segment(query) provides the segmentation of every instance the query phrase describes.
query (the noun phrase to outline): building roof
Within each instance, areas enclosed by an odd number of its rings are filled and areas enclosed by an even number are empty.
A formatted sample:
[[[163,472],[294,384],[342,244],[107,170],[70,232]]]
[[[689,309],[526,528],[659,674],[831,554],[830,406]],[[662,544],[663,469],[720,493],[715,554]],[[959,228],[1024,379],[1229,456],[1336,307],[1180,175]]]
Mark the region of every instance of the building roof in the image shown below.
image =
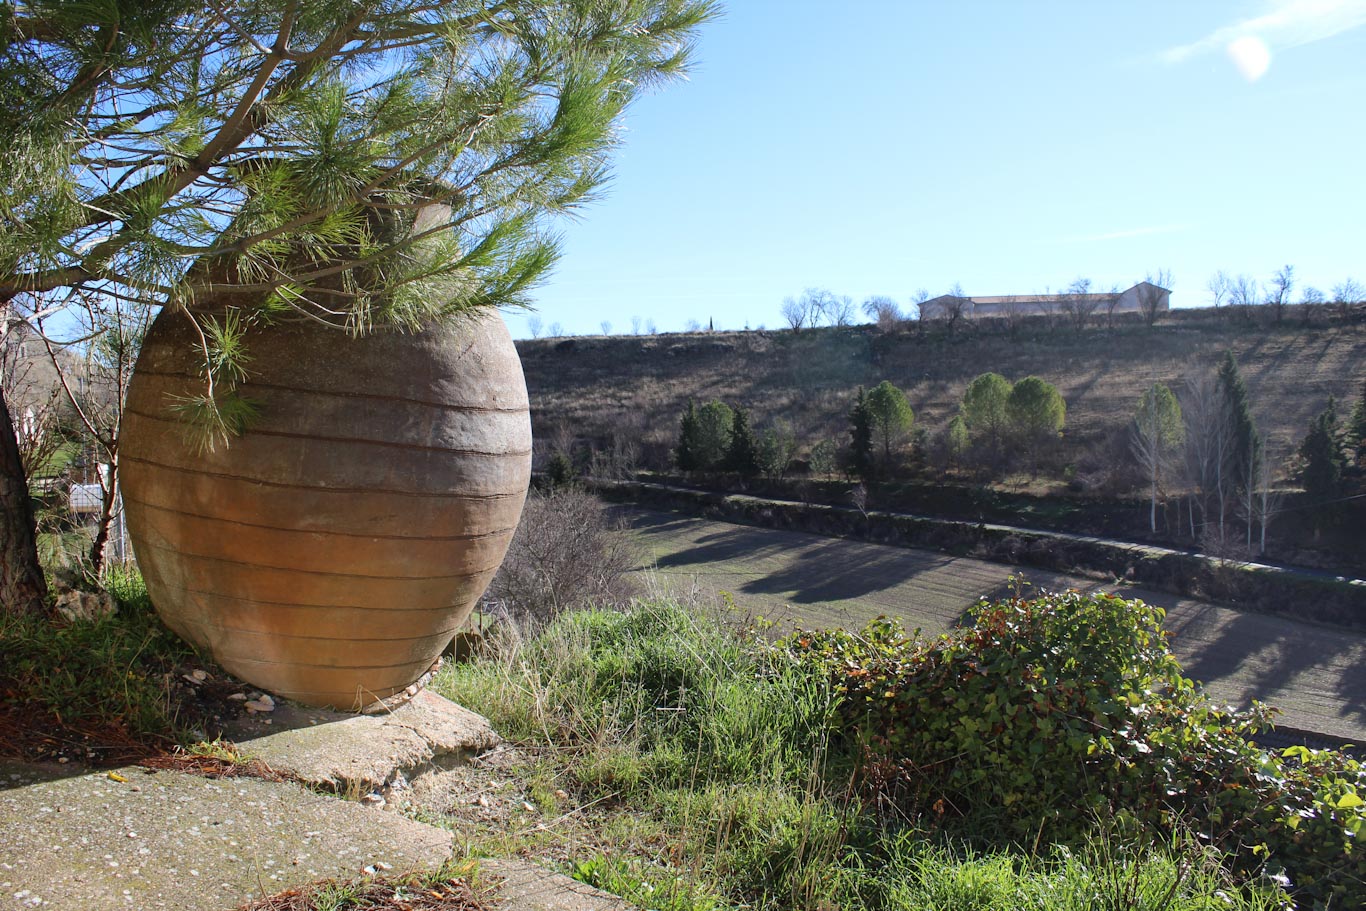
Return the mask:
[[[991,296],[965,296],[957,299],[969,301],[975,305],[1029,304],[1059,304],[1066,301],[1086,301],[1098,303],[1104,303],[1146,286],[1170,293],[1169,289],[1162,288],[1146,281],[1141,281],[1125,291],[1079,294],[1034,294]],[[944,294],[924,302],[929,303],[947,299],[955,299],[954,295]]]

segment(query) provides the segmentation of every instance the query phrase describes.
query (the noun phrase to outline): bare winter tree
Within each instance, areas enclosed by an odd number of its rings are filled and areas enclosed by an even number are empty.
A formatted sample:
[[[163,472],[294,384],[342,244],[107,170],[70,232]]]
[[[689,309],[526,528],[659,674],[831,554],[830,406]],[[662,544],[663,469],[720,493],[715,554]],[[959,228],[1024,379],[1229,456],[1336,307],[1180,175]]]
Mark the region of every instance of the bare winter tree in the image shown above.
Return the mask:
[[[540,316],[533,315],[527,319],[527,326],[532,338],[535,339],[539,338],[542,330],[542,320]]]
[[[1275,272],[1269,285],[1270,292],[1268,302],[1273,308],[1275,321],[1278,323],[1282,322],[1285,308],[1290,302],[1291,292],[1294,286],[1294,265],[1287,264]]]
[[[1185,431],[1180,407],[1176,398],[1165,384],[1157,383],[1144,392],[1131,425],[1130,440],[1131,452],[1149,480],[1150,492],[1150,531],[1157,532],[1156,508],[1159,498],[1164,492],[1165,479],[1183,444]]]
[[[1258,445],[1247,450],[1249,454],[1243,469],[1248,480],[1239,492],[1237,510],[1239,517],[1244,521],[1246,530],[1245,541],[1246,553],[1248,557],[1265,554],[1267,529],[1270,522],[1279,511],[1281,498],[1273,488],[1276,461],[1265,448],[1268,441],[1265,433],[1257,435]]]
[[[1231,291],[1232,279],[1225,270],[1218,270],[1209,279],[1206,286],[1211,298],[1212,305],[1218,310],[1228,299]]]
[[[1060,305],[1073,327],[1079,331],[1085,328],[1100,303],[1099,296],[1091,293],[1091,279],[1079,277],[1069,285]]]
[[[1317,288],[1312,286],[1305,286],[1302,290],[1300,296],[1300,303],[1307,305],[1317,305],[1325,303],[1326,298],[1323,292]]]
[[[1025,318],[1028,314],[1025,303],[1015,294],[1002,298],[1000,312],[1006,324],[1008,330],[1013,334],[1022,326]]]
[[[1051,326],[1055,323],[1059,307],[1056,298],[1052,293],[1051,286],[1046,286],[1042,295],[1038,296],[1035,302],[1035,308],[1038,315],[1042,316],[1047,324]]]
[[[1231,280],[1229,288],[1229,302],[1231,306],[1235,306],[1247,311],[1261,303],[1263,299],[1263,293],[1260,284],[1251,276],[1244,274],[1240,274]]]
[[[1106,314],[1106,320],[1107,328],[1114,328],[1114,317],[1121,298],[1121,292],[1117,285],[1112,284],[1108,291],[1105,294],[1103,302]]]
[[[621,520],[613,519],[599,499],[582,491],[568,488],[549,495],[533,494],[527,498],[522,520],[504,561],[490,587],[489,596],[505,603],[509,611],[524,618],[543,621],[563,610],[591,605],[611,605],[627,600],[636,592],[630,573],[639,564],[639,555]]]
[[[955,331],[959,323],[968,316],[971,300],[964,293],[960,283],[955,282],[946,295],[939,299],[939,316],[947,325],[951,334]]]
[[[65,316],[74,322],[75,338],[62,342],[38,319],[39,334],[76,423],[98,466],[86,482],[97,484],[101,497],[101,506],[88,559],[88,572],[97,579],[103,572],[110,533],[121,507],[119,496],[119,457],[123,408],[137,355],[154,313],[153,308],[119,296],[74,290]],[[77,352],[79,357],[62,357]]]
[[[1140,285],[1138,297],[1139,308],[1147,325],[1151,327],[1155,324],[1161,312],[1161,305],[1164,300],[1162,290],[1170,291],[1173,284],[1172,273],[1166,269],[1159,269],[1154,272],[1149,272],[1144,279],[1145,285]]]
[[[1232,428],[1214,375],[1207,371],[1187,379],[1182,398],[1182,414],[1185,427],[1185,441],[1183,466],[1185,483],[1191,491],[1187,505],[1189,527],[1192,539],[1200,539],[1217,528],[1218,537],[1222,539],[1225,526],[1225,509],[1231,485],[1230,461],[1233,450]],[[1211,526],[1211,502],[1218,516],[1218,526]],[[1196,522],[1195,515],[1197,503],[1200,515],[1200,526]]]
[[[641,326],[642,322],[640,316],[633,316],[631,322],[633,335],[641,335]]]
[[[1362,284],[1350,277],[1333,288],[1333,302],[1337,304],[1342,316],[1347,316],[1352,305],[1366,300],[1366,288],[1363,288]]]
[[[612,331],[612,323],[606,319],[600,322],[601,334],[605,336],[610,336]]]
[[[562,324],[558,322],[555,322],[550,325],[548,332],[549,337],[555,338],[563,336],[564,332]]]
[[[928,289],[922,288],[918,288],[911,296],[911,303],[915,307],[914,318],[920,321],[924,321],[927,317],[923,310],[923,304],[931,298]]]
[[[828,294],[823,302],[823,312],[826,320],[829,325],[840,327],[846,327],[853,324],[855,312],[855,306],[852,298],[846,295],[838,295]]]
[[[788,297],[783,300],[781,312],[784,319],[793,332],[798,332],[807,327],[810,315],[804,298],[800,299]]]
[[[1257,519],[1259,527],[1259,542],[1258,553],[1262,555],[1266,553],[1267,528],[1272,518],[1279,513],[1281,504],[1281,495],[1273,489],[1274,477],[1273,465],[1280,463],[1281,459],[1272,457],[1269,438],[1262,433],[1260,444],[1262,455],[1259,467],[1257,506]]]
[[[657,326],[653,318],[646,321],[646,331],[651,335],[657,334]]]
[[[866,316],[870,317],[881,332],[889,333],[894,331],[903,319],[899,307],[893,299],[887,296],[876,295],[868,298],[863,302],[862,309]]]

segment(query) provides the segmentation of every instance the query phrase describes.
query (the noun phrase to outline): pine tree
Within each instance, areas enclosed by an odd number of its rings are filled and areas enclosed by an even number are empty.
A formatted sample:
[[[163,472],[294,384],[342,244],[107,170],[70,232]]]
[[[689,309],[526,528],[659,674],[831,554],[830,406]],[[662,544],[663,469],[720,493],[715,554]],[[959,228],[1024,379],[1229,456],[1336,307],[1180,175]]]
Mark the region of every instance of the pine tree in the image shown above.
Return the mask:
[[[1009,432],[1009,420],[1006,405],[1013,387],[1009,380],[999,374],[988,372],[975,377],[965,391],[960,408],[960,414],[973,443],[983,448],[993,462],[999,462],[1002,456],[1004,444]]]
[[[1340,440],[1335,400],[1330,396],[1327,407],[1312,422],[1308,433],[1302,442],[1299,451],[1302,462],[1301,479],[1315,517],[1316,533],[1335,519],[1338,512],[1338,500],[1342,492],[1342,478],[1345,461]]]
[[[320,319],[357,334],[385,326],[412,329],[494,307],[524,305],[559,253],[547,220],[581,204],[603,185],[624,109],[645,89],[684,71],[698,25],[717,13],[713,0],[589,3],[576,0],[509,0],[489,4],[395,0],[364,4],[317,0],[192,3],[185,0],[107,0],[101,3],[6,3],[0,27],[0,187],[0,306],[8,320],[56,312],[79,292],[178,308],[204,330],[205,393],[185,407],[205,434],[230,434],[244,405],[235,388],[249,359],[235,337],[214,337],[210,300],[228,285],[243,301],[242,326],[254,319]],[[0,605],[13,613],[43,611],[41,592],[23,581],[40,575],[27,506],[28,486],[14,456],[13,423],[0,420]]]
[[[698,470],[703,467],[698,452],[698,435],[699,429],[695,403],[691,399],[681,420],[678,443],[674,453],[674,461],[679,470],[686,473]]]
[[[851,443],[849,464],[852,472],[860,477],[868,478],[872,467],[872,452],[874,433],[874,423],[872,414],[869,408],[864,388],[859,386],[855,402],[849,414]]]
[[[890,471],[892,460],[892,445],[910,430],[914,422],[914,413],[905,394],[889,381],[884,380],[867,394],[865,402],[870,413],[877,436],[882,441],[884,470]]]
[[[733,412],[730,443],[726,453],[725,465],[728,470],[733,471],[744,477],[752,477],[758,474],[760,469],[759,461],[758,444],[750,426],[746,409],[737,406]]]

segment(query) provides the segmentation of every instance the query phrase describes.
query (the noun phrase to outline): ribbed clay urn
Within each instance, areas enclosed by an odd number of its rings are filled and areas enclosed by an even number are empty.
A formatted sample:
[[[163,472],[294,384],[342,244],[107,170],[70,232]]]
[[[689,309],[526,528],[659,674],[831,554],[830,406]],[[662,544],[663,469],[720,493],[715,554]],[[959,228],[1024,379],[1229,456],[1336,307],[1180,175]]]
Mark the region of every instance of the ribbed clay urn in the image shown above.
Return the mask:
[[[197,329],[184,313],[163,311],[144,342],[128,395],[123,427],[122,480],[129,532],[153,603],[169,627],[210,654],[228,671],[263,689],[308,704],[354,709],[402,691],[429,669],[484,590],[503,558],[520,515],[529,479],[531,439],[526,390],[517,352],[501,319],[492,313],[417,333],[379,332],[359,337],[309,322],[279,323],[247,330],[248,378],[239,388],[258,413],[241,435],[208,451],[200,448],[173,407],[178,398],[204,395],[203,360]]]

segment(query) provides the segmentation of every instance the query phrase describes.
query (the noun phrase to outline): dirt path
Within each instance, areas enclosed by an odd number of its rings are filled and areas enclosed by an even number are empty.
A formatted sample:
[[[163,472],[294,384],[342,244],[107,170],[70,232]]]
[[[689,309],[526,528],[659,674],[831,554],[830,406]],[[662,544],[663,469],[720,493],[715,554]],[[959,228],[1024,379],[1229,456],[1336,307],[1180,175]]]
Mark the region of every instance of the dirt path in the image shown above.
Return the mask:
[[[675,587],[731,592],[741,610],[785,623],[855,627],[880,614],[900,617],[908,627],[932,634],[949,629],[980,596],[997,597],[1009,592],[1007,577],[1013,572],[1039,587],[1114,590],[1165,608],[1173,649],[1190,677],[1204,682],[1215,699],[1244,706],[1252,698],[1280,707],[1282,725],[1366,743],[1366,634],[1223,608],[1179,596],[931,552],[697,519],[676,514],[633,511],[627,513],[660,578]]]

